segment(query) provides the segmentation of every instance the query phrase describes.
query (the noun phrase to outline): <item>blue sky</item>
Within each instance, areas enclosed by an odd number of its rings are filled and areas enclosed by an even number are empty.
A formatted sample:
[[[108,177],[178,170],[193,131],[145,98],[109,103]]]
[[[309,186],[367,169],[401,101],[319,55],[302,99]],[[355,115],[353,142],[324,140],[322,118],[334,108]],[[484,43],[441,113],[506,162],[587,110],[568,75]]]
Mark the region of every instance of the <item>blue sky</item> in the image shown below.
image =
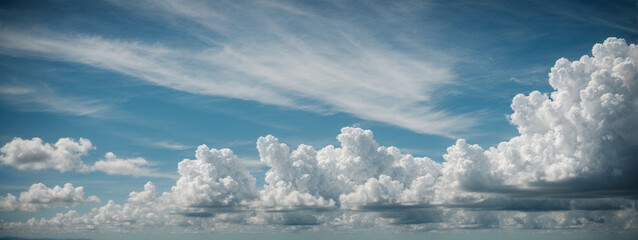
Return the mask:
[[[273,135],[293,150],[305,143],[319,152],[320,163],[324,146],[333,145],[339,149],[352,134],[357,150],[370,129],[378,146],[396,146],[401,152],[431,161],[437,166],[454,161],[451,146],[462,147],[457,138],[482,147],[492,167],[505,161],[512,165],[526,163],[527,150],[511,156],[497,144],[503,142],[528,150],[519,138],[580,126],[577,120],[547,123],[548,130],[543,130],[544,119],[536,121],[529,112],[543,112],[542,107],[533,104],[519,108],[514,116],[512,97],[536,91],[546,93],[571,90],[550,85],[548,74],[554,67],[558,76],[560,57],[576,62],[584,55],[592,56],[592,46],[614,36],[629,45],[638,41],[638,5],[631,1],[484,1],[478,2],[456,1],[322,1],[312,2],[278,1],[203,2],[195,1],[3,1],[0,5],[0,138],[3,148],[0,170],[0,194],[19,196],[37,182],[51,188],[69,183],[83,187],[83,197],[42,203],[24,202],[0,212],[4,235],[38,236],[38,232],[8,228],[8,223],[47,218],[75,209],[82,216],[112,200],[117,204],[126,204],[130,192],[139,192],[151,180],[158,194],[173,192],[187,174],[176,170],[183,159],[202,159],[194,153],[202,143],[214,149],[231,148],[241,170],[217,173],[214,186],[227,174],[243,187],[254,176],[256,191],[224,193],[249,198],[264,198],[278,180],[288,184],[285,194],[305,194],[329,202],[332,191],[294,183],[296,174],[288,173],[286,156],[255,148],[258,138]],[[623,101],[630,101],[626,114],[599,119],[597,132],[576,137],[608,136],[618,149],[585,152],[570,159],[579,163],[577,169],[558,168],[565,154],[543,152],[543,164],[526,166],[526,170],[551,169],[536,175],[521,170],[499,175],[507,185],[517,189],[578,179],[595,181],[603,176],[589,173],[595,166],[615,174],[632,159],[623,156],[636,150],[634,139],[625,135],[635,130],[632,79],[631,70],[618,73],[626,77]],[[408,173],[395,175],[379,170],[363,177],[351,172],[344,173],[356,185],[334,197],[335,207],[342,210],[348,199],[358,202],[356,186],[368,186],[367,179],[411,179]],[[226,202],[209,197],[206,204],[268,212],[268,208],[308,207],[309,202],[297,205]],[[215,233],[221,225],[251,225],[249,219],[236,222],[214,219],[184,229]],[[82,151],[47,146],[63,138],[70,138],[73,144],[89,138],[91,146]],[[580,149],[609,143],[577,143],[567,146],[556,143],[546,149]],[[289,224],[280,224],[268,215],[261,220],[274,229],[289,229]],[[621,203],[636,192],[617,196],[587,196],[592,199],[609,198]],[[448,202],[442,197],[426,204],[465,206],[466,202]],[[461,186],[462,191],[496,194],[496,187],[480,190]],[[316,220],[316,232],[340,224]],[[27,152],[10,157],[12,142]],[[590,159],[611,155],[618,157],[603,164]],[[381,200],[372,203],[406,205],[402,200]],[[625,190],[633,188],[631,176],[618,186]],[[397,219],[372,210],[369,215],[383,219]],[[478,196],[476,202],[512,196]],[[73,168],[61,169],[60,162],[73,161]],[[364,161],[374,161],[374,156],[354,154]],[[41,143],[16,142],[16,137],[24,140],[41,139]],[[413,183],[400,181],[402,188],[412,189]],[[115,230],[96,225],[102,234]],[[551,96],[556,105],[571,104]],[[553,210],[538,214],[572,214]],[[437,180],[445,171],[430,174]],[[88,196],[97,196],[101,201],[90,201]],[[608,228],[618,229],[608,218]],[[491,207],[480,210],[491,215]],[[586,230],[597,228],[575,224]],[[556,139],[570,139],[569,133]],[[331,218],[318,214],[317,219]],[[617,119],[625,121],[611,125]],[[536,180],[524,176],[539,176]]]

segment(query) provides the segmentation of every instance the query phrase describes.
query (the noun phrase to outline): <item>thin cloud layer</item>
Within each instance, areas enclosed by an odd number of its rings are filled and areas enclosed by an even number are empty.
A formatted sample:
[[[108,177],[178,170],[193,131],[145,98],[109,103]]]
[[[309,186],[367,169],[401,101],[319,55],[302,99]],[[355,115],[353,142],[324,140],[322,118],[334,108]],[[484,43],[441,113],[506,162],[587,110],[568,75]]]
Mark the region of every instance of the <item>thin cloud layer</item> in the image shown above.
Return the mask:
[[[137,177],[143,176],[154,177],[171,177],[167,174],[158,173],[146,167],[152,164],[142,158],[123,159],[119,158],[114,154],[112,152],[108,152],[103,160],[96,161],[93,166],[89,167],[90,171],[99,171],[104,172],[108,174],[115,175],[129,175]]]
[[[30,86],[24,86],[27,84],[2,84],[0,87],[0,99],[8,103],[18,106],[18,110],[23,111],[37,111],[57,113],[78,116],[89,116],[99,118],[110,118],[104,112],[111,110],[109,105],[97,100],[85,98],[64,96],[45,85],[41,86],[33,86],[34,84]]]
[[[467,114],[455,114],[442,108],[433,96],[441,88],[454,84],[451,58],[435,51],[425,44],[392,39],[387,42],[373,40],[380,26],[368,27],[367,21],[382,22],[372,15],[344,22],[336,22],[327,14],[308,14],[303,9],[284,3],[249,2],[245,3],[185,1],[142,3],[113,2],[115,5],[160,19],[170,25],[172,19],[189,22],[187,29],[179,26],[179,31],[202,43],[195,46],[177,46],[158,43],[148,44],[129,39],[117,39],[79,34],[63,34],[46,31],[24,31],[2,28],[0,36],[0,50],[11,55],[33,57],[84,64],[134,77],[152,84],[191,93],[254,101],[265,104],[326,114],[342,112],[364,119],[401,127],[417,132],[451,137],[476,125],[476,119]],[[394,50],[400,47],[427,52],[422,54]],[[201,31],[220,37],[213,40],[202,36]],[[372,11],[382,17],[388,17]]]
[[[273,136],[260,137],[257,142],[260,161],[271,168],[266,172],[264,189],[257,191],[255,180],[240,163],[239,158],[229,149],[211,149],[204,145],[197,149],[194,160],[184,159],[178,166],[180,178],[170,191],[157,195],[153,183],[147,183],[142,192],[132,192],[127,203],[120,205],[110,201],[104,206],[82,215],[72,210],[48,219],[3,223],[3,229],[47,229],[59,223],[72,230],[135,231],[148,227],[191,227],[196,231],[215,231],[248,225],[258,228],[296,229],[384,227],[389,229],[424,230],[492,228],[515,229],[569,229],[578,228],[621,231],[635,231],[638,227],[636,200],[637,179],[631,172],[636,170],[638,102],[638,47],[616,38],[609,38],[604,43],[595,45],[591,56],[584,56],[575,62],[560,58],[551,71],[549,80],[554,91],[548,95],[536,91],[526,95],[518,95],[513,99],[511,121],[519,130],[520,135],[487,149],[460,139],[446,150],[443,163],[402,153],[398,148],[382,146],[375,141],[372,131],[346,126],[337,137],[340,146],[327,146],[318,150],[303,143],[293,150]]]

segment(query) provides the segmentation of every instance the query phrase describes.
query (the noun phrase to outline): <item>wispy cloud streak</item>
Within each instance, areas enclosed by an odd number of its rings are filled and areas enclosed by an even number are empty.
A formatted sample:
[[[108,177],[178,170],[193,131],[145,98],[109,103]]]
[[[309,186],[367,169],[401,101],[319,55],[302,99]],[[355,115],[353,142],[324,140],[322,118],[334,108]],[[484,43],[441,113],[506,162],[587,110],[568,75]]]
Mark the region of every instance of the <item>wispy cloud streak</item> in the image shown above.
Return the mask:
[[[0,86],[0,99],[7,103],[17,106],[20,111],[35,112],[46,112],[77,116],[86,116],[98,118],[107,118],[111,117],[105,112],[112,112],[111,106],[99,100],[72,96],[64,96],[53,89],[45,85],[30,85],[20,84],[16,85],[8,84],[4,84]]]
[[[426,46],[413,43],[395,46],[391,40],[387,42],[372,40],[377,33],[358,19],[347,21],[336,21],[327,16],[307,12],[300,8],[282,3],[256,3],[250,6],[223,3],[213,6],[202,2],[183,4],[172,2],[159,2],[150,11],[166,18],[177,18],[194,23],[208,33],[188,36],[204,40],[208,45],[200,47],[167,47],[159,43],[151,44],[76,34],[63,34],[44,31],[37,33],[4,29],[0,38],[0,50],[6,54],[33,56],[80,63],[129,75],[162,86],[192,93],[255,101],[266,104],[327,114],[344,112],[363,119],[377,121],[423,133],[440,135],[450,137],[475,125],[476,120],[468,115],[453,114],[439,107],[433,96],[438,89],[454,83],[449,61]],[[398,48],[420,49],[418,54]],[[136,4],[118,3],[134,9]],[[188,26],[185,31],[193,30],[194,26]],[[212,39],[208,35],[222,36]],[[390,19],[387,12],[382,16]]]

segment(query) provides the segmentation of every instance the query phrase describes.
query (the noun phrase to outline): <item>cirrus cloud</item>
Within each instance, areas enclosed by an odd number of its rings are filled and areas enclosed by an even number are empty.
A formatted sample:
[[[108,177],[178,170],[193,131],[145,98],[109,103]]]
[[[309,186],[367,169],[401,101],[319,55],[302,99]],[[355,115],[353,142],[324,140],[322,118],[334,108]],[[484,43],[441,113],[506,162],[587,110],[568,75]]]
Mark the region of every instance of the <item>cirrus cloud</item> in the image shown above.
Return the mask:
[[[446,150],[443,163],[402,153],[399,148],[382,146],[375,140],[372,131],[354,127],[345,127],[337,137],[340,146],[329,145],[318,150],[311,146],[302,144],[294,150],[271,135],[260,137],[256,143],[260,161],[271,168],[266,172],[264,189],[257,191],[256,181],[240,163],[239,158],[229,149],[212,149],[204,145],[198,147],[193,160],[185,159],[178,164],[180,177],[170,191],[157,195],[153,183],[146,183],[144,191],[130,193],[128,202],[119,205],[112,201],[83,215],[73,211],[58,214],[53,218],[3,224],[3,228],[19,229],[29,227],[48,228],[61,222],[71,229],[81,229],[80,225],[107,231],[122,230],[123,225],[132,231],[148,227],[170,226],[175,227],[191,226],[196,230],[219,230],[237,225],[274,226],[290,229],[322,227],[339,229],[366,226],[418,230],[496,228],[513,229],[569,229],[578,228],[635,232],[638,227],[636,192],[638,180],[632,173],[638,168],[635,159],[638,143],[638,47],[616,38],[610,38],[592,48],[593,56],[584,56],[575,62],[560,58],[551,70],[549,82],[555,90],[548,95],[535,91],[527,95],[517,95],[512,102],[511,123],[518,128],[519,135],[487,149],[460,139]]]
[[[375,17],[364,16],[370,21],[379,22],[369,32],[357,30],[367,21],[353,19],[347,23],[335,22],[329,15],[311,14],[291,4],[258,2],[250,3],[190,1],[180,2],[129,3],[113,1],[114,5],[164,19],[177,19],[191,23],[189,28],[179,30],[189,32],[208,32],[220,37],[214,40],[194,33],[187,36],[204,44],[196,46],[170,46],[157,43],[150,44],[128,39],[119,39],[79,34],[62,34],[45,30],[24,31],[6,28],[0,30],[0,51],[8,55],[33,57],[58,61],[78,63],[130,76],[155,85],[196,94],[254,101],[260,103],[323,114],[346,113],[362,119],[384,123],[422,133],[451,137],[468,130],[478,122],[471,114],[454,113],[451,109],[445,109],[435,96],[437,90],[455,84],[451,57],[440,53],[427,44],[407,42],[388,36],[388,41],[375,41],[374,34],[386,34],[377,30],[384,22]],[[419,52],[395,50],[402,47]],[[261,36],[257,41],[253,40],[255,35]],[[294,25],[289,19],[295,18]]]

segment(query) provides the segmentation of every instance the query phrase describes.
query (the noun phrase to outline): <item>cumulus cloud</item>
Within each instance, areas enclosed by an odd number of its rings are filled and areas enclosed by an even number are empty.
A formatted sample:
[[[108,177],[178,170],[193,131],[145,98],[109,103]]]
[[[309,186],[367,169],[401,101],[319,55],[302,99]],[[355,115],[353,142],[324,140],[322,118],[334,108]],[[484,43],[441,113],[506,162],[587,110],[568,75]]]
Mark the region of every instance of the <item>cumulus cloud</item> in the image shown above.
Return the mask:
[[[110,152],[105,155],[105,159],[97,161],[92,165],[87,165],[82,161],[81,157],[87,155],[89,150],[95,149],[90,140],[81,138],[77,141],[70,138],[60,138],[55,144],[43,143],[42,139],[36,137],[30,140],[15,138],[0,149],[0,162],[4,165],[12,166],[20,170],[32,170],[55,169],[64,172],[74,170],[81,172],[101,171],[108,174],[140,176],[159,177],[173,177],[169,174],[159,173],[146,167],[153,164],[142,158],[122,159]]]
[[[438,90],[453,84],[452,59],[420,41],[412,41],[386,33],[397,31],[398,25],[388,26],[399,10],[370,3],[370,17],[366,14],[346,21],[335,21],[332,14],[310,14],[304,10],[303,4],[256,2],[212,2],[196,1],[166,2],[161,1],[128,3],[119,1],[115,4],[144,16],[150,15],[159,20],[177,19],[190,23],[187,28],[180,28],[187,38],[195,39],[204,45],[176,46],[144,43],[130,39],[116,39],[78,34],[58,34],[46,31],[3,29],[0,35],[0,49],[9,54],[35,57],[78,63],[131,76],[149,83],[190,93],[239,99],[321,113],[348,113],[363,119],[381,122],[422,133],[450,136],[467,130],[478,122],[475,118],[445,110],[434,98]],[[342,4],[334,4],[333,8],[350,14],[355,13]],[[201,35],[202,31],[221,37],[213,40]],[[387,41],[375,41],[377,33],[385,35]],[[396,46],[410,50],[400,52]]]
[[[268,185],[262,191],[262,195],[272,195],[267,191],[281,191],[285,187],[291,192],[295,191],[304,194],[309,194],[320,200],[334,201],[339,203],[341,199],[350,204],[354,203],[357,205],[369,203],[380,204],[391,204],[400,201],[427,202],[427,198],[415,198],[416,191],[425,191],[421,183],[428,179],[432,180],[440,175],[440,165],[428,158],[416,158],[408,154],[402,154],[398,148],[381,146],[374,140],[372,131],[358,128],[345,127],[337,138],[341,144],[341,149],[330,145],[318,151],[311,147],[303,144],[291,152],[287,145],[280,143],[277,138],[270,136],[259,138],[257,145],[261,160],[271,168],[267,171],[265,181]],[[283,203],[288,202],[283,200],[278,202]],[[296,207],[293,203],[290,207]]]
[[[84,166],[81,160],[81,156],[86,155],[89,150],[94,149],[90,140],[81,138],[77,141],[70,138],[60,138],[55,144],[43,143],[42,139],[36,137],[30,140],[15,138],[10,142],[4,145],[0,150],[0,159],[4,165],[9,165],[21,170],[28,170],[55,169],[63,172],[78,168],[83,168]]]
[[[5,223],[4,227],[45,227],[57,224],[81,223],[93,228],[161,226],[192,226],[197,229],[211,230],[238,224],[293,226],[351,227],[376,226],[417,230],[446,229],[513,228],[546,229],[577,228],[636,231],[638,220],[635,196],[638,179],[631,173],[636,170],[638,102],[638,47],[621,39],[609,38],[604,43],[595,45],[592,56],[584,56],[573,62],[560,58],[551,70],[549,82],[555,90],[549,94],[534,92],[527,95],[518,95],[513,99],[511,121],[518,129],[520,135],[487,149],[460,139],[446,150],[443,163],[402,153],[398,148],[382,146],[375,141],[372,131],[346,126],[337,137],[340,146],[327,146],[318,150],[303,143],[293,150],[274,136],[259,137],[257,144],[260,161],[271,168],[265,173],[265,187],[258,191],[254,179],[240,163],[239,159],[230,149],[212,149],[203,144],[197,149],[194,160],[184,159],[178,166],[180,177],[170,191],[158,195],[153,184],[147,183],[142,192],[132,192],[127,203],[122,205],[111,202],[82,216],[73,211],[48,219],[30,220],[25,223]],[[8,205],[19,200],[8,195],[2,200]]]
[[[559,59],[549,73],[549,83],[555,90],[548,95],[535,91],[527,95],[520,94],[513,98],[511,107],[514,112],[510,117],[511,121],[517,128],[520,135],[484,151],[475,145],[468,145],[462,139],[448,149],[443,166],[444,175],[467,190],[492,192],[518,190],[522,191],[526,190],[538,192],[565,184],[578,191],[599,191],[610,190],[621,194],[634,191],[638,187],[636,178],[627,173],[636,171],[635,155],[638,150],[637,134],[638,128],[638,91],[637,82],[638,48],[635,44],[627,45],[623,39],[609,38],[604,43],[595,45],[592,52],[594,56],[583,56],[577,61],[570,62],[566,59]]]
[[[88,228],[119,231],[127,227],[135,228],[153,226],[178,226],[193,225],[194,221],[201,225],[214,224],[212,219],[225,219],[222,221],[233,221],[233,217],[228,217],[228,213],[241,212],[241,207],[250,201],[258,198],[258,193],[255,187],[255,179],[244,168],[241,164],[238,157],[229,149],[209,149],[206,145],[202,145],[197,148],[194,160],[185,159],[178,164],[179,179],[169,192],[165,192],[160,195],[156,191],[155,185],[151,182],[145,183],[143,191],[130,193],[127,202],[123,204],[118,204],[113,201],[109,201],[103,206],[96,208],[84,215],[80,215],[74,210],[61,214],[49,219],[33,219],[26,222],[24,226],[39,227],[79,224]],[[196,217],[201,220],[192,220]],[[75,229],[77,226],[68,226]]]
[[[233,207],[253,199],[257,197],[257,191],[255,185],[256,179],[246,171],[241,164],[238,157],[229,149],[210,149],[205,145],[200,145],[196,151],[196,160],[185,159],[178,164],[178,172],[180,176],[176,184],[171,190],[170,194],[166,195],[174,203],[179,205],[197,207]]]
[[[70,206],[86,202],[100,202],[99,198],[95,196],[90,196],[86,199],[84,199],[84,192],[82,186],[74,187],[71,183],[67,183],[62,187],[56,185],[52,189],[41,183],[32,184],[27,192],[23,192],[17,197],[9,193],[5,196],[0,196],[0,211],[36,211],[56,206]]]
[[[345,205],[346,204],[365,205],[371,203],[385,203],[392,204],[396,203],[404,187],[401,182],[391,179],[391,177],[384,175],[380,175],[378,179],[375,178],[371,178],[363,184],[356,187],[353,192],[346,194],[342,194],[339,198],[340,202]]]
[[[171,175],[156,172],[145,167],[152,164],[142,158],[121,159],[111,152],[109,152],[105,155],[105,159],[95,162],[94,165],[89,168],[92,171],[101,171],[113,175],[129,175],[138,177],[139,176],[162,177],[170,176]]]

